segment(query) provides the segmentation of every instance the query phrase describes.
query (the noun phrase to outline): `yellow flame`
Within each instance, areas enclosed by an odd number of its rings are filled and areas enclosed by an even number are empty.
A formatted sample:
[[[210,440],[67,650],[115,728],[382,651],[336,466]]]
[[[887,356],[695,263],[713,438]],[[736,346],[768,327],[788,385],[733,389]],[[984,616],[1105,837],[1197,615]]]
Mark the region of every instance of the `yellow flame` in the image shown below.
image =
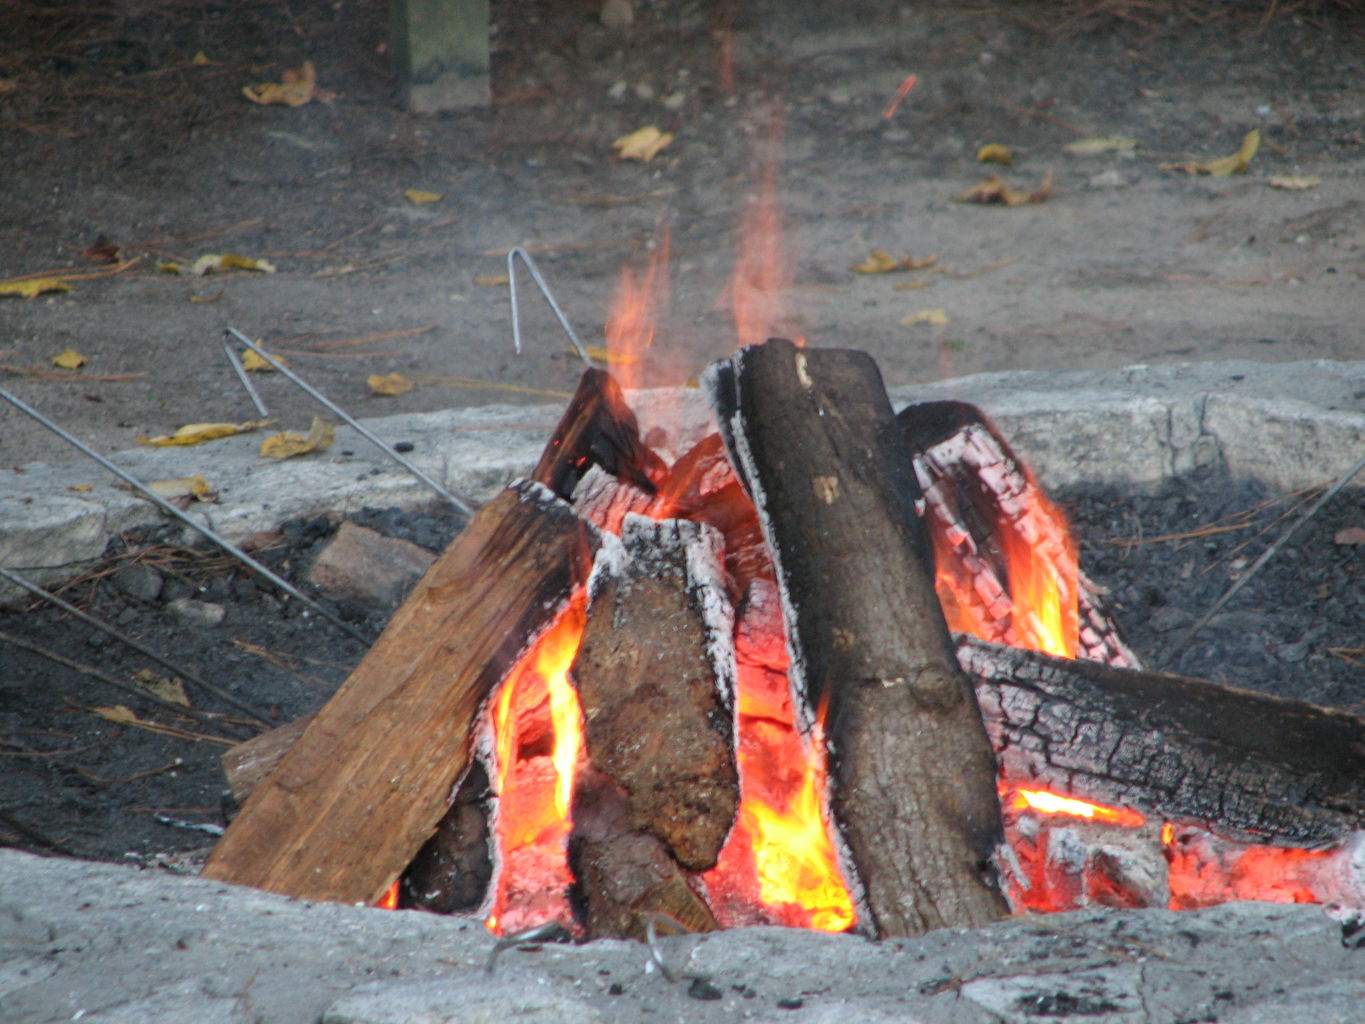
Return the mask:
[[[1014,803],[1015,808],[1027,807],[1047,813],[1062,814],[1135,828],[1145,823],[1145,817],[1138,812],[1125,808],[1115,808],[1057,795],[1046,791],[1018,789]]]

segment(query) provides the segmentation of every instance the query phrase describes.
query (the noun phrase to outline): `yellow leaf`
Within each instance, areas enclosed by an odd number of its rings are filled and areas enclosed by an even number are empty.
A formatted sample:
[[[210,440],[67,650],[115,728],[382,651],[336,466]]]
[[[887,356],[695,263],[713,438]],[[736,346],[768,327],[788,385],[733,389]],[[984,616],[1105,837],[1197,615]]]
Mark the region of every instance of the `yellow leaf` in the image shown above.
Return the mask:
[[[1246,173],[1253,158],[1259,147],[1261,137],[1259,130],[1253,129],[1245,135],[1238,151],[1230,156],[1210,161],[1202,162],[1194,161],[1161,165],[1162,169],[1183,171],[1188,174],[1206,174],[1214,176],[1227,176]]]
[[[612,144],[618,159],[650,162],[659,151],[673,141],[674,135],[670,133],[663,133],[656,126],[650,125],[615,140]]]
[[[443,194],[414,188],[409,188],[404,191],[404,195],[412,204],[426,204],[439,202],[443,198]]]
[[[930,286],[933,282],[927,279],[917,279],[896,284],[893,290],[898,291],[905,291],[918,290]]]
[[[139,443],[157,446],[180,446],[191,445],[218,438],[249,432],[271,424],[274,420],[249,421],[237,424],[224,422],[191,424],[180,427],[173,434],[149,438],[138,436]]]
[[[289,433],[281,433],[262,440],[258,453],[263,457],[278,459],[285,459],[314,452],[323,451],[333,443],[335,429],[333,425],[319,417],[314,416],[308,436]]]
[[[191,60],[192,65],[201,66],[211,64],[210,60],[203,51],[198,51]]]
[[[275,266],[264,259],[253,259],[230,253],[222,254],[219,264],[219,269],[227,270],[238,269],[250,271],[270,273],[276,272]]]
[[[992,176],[959,195],[956,201],[989,205],[1015,206],[1044,202],[1052,193],[1052,176],[1050,171],[1044,178],[1038,189],[1032,192],[1026,192],[1009,185],[1004,179],[998,176]]]
[[[900,321],[901,325],[946,325],[952,321],[944,308],[934,308],[921,310],[911,314]]]
[[[605,364],[623,366],[631,366],[640,364],[640,358],[635,355],[610,349],[604,346],[592,345],[587,345],[584,350],[590,359]]]
[[[92,709],[101,717],[110,721],[122,724],[133,724],[141,721],[130,709],[123,705],[114,706],[97,706]]]
[[[52,364],[62,369],[73,370],[81,368],[88,362],[88,358],[72,349],[68,348],[52,359]]]
[[[367,383],[373,394],[384,396],[397,396],[411,391],[414,387],[414,383],[397,372],[386,375],[371,374],[367,378]]]
[[[1005,146],[997,143],[991,143],[981,147],[977,153],[976,160],[983,163],[996,163],[1008,166],[1012,165],[1014,157],[1012,150]]]
[[[933,253],[925,257],[917,258],[907,255],[898,259],[883,250],[877,249],[872,251],[864,261],[851,267],[852,272],[871,274],[925,269],[938,261],[938,252]]]
[[[1277,175],[1266,178],[1266,183],[1273,188],[1291,191],[1301,191],[1316,188],[1321,184],[1321,179],[1315,176],[1297,176]]]
[[[95,485],[93,484],[70,485],[68,489],[74,492],[84,493],[93,490]]]
[[[264,83],[254,86],[244,86],[242,92],[247,99],[257,104],[282,104],[294,107],[301,106],[315,99],[326,103],[335,98],[335,94],[317,88],[315,68],[311,61],[305,61],[300,68],[284,70],[279,83]]]
[[[1074,156],[1088,156],[1097,155],[1109,152],[1120,152],[1136,150],[1138,143],[1135,138],[1123,136],[1111,136],[1109,137],[1096,137],[1075,141],[1064,146],[1063,150],[1067,153]]]
[[[250,349],[246,349],[241,352],[240,357],[243,369],[249,372],[275,372],[276,367],[267,360]],[[278,355],[270,354],[281,365],[289,365],[287,360]]]
[[[487,275],[476,277],[474,283],[480,286],[500,286],[509,284],[509,277],[505,274],[498,274],[496,275]]]
[[[187,707],[191,705],[186,694],[182,680],[173,676],[159,676],[152,669],[144,668],[135,673],[132,678],[133,682],[165,701]]]
[[[212,502],[217,500],[217,492],[211,490],[203,474],[195,474],[191,476],[154,481],[146,485],[149,490],[168,501],[183,499]]]
[[[0,296],[7,295],[12,295],[25,298],[33,298],[45,292],[64,292],[73,290],[68,284],[59,278],[53,277],[43,277],[18,280],[0,281]]]
[[[178,262],[170,261],[166,261],[158,264],[157,268],[159,272],[174,275],[181,275],[183,271],[182,267]]]

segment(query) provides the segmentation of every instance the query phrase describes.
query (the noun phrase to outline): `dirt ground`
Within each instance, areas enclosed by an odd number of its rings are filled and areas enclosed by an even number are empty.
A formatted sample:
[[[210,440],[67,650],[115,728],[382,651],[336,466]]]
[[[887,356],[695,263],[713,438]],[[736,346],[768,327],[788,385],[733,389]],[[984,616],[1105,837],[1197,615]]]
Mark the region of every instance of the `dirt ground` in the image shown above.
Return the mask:
[[[1219,359],[1360,358],[1365,97],[1361,34],[1339,23],[1225,8],[1201,25],[1134,3],[1125,18],[1080,19],[1072,5],[996,2],[981,4],[639,1],[630,31],[605,29],[592,2],[494,2],[493,106],[431,117],[400,113],[386,55],[383,0],[187,2],[173,0],[7,4],[0,14],[0,279],[71,274],[70,291],[0,298],[0,383],[105,451],[192,421],[247,418],[252,411],[218,350],[223,327],[233,325],[285,353],[308,379],[357,415],[531,399],[507,387],[568,392],[580,367],[540,299],[527,291],[525,355],[513,355],[503,257],[512,245],[529,247],[584,341],[598,344],[621,264],[642,259],[661,223],[671,229],[671,299],[645,373],[651,383],[686,379],[736,344],[726,291],[745,207],[758,188],[764,145],[780,125],[776,180],[784,231],[778,247],[791,272],[769,330],[872,351],[891,385],[980,371]],[[68,457],[62,443],[7,406],[0,408],[0,464]],[[330,99],[297,107],[253,105],[241,92],[311,60]],[[1053,179],[1046,202],[1009,208],[955,201],[994,170],[1028,192]],[[1194,176],[1161,165],[1229,156],[1253,127],[1263,140],[1246,176]],[[276,273],[169,274],[158,267],[221,252],[270,261]],[[613,160],[612,140],[650,124],[676,136],[650,163]],[[850,272],[875,249],[937,262],[920,271],[872,276]],[[312,409],[282,381],[264,387],[286,426],[305,426]],[[1075,157],[1062,146],[1092,136],[1132,136],[1136,151]],[[365,376],[396,371],[419,382],[398,398],[370,396]],[[89,362],[61,380],[51,358],[70,347]],[[975,161],[987,142],[1014,150],[1008,169]],[[1273,176],[1313,176],[1321,183],[1302,192],[1273,188]],[[909,74],[919,81],[889,118],[883,112]],[[107,241],[120,263],[92,263],[85,253]],[[441,194],[434,203],[411,203],[408,188]],[[947,323],[901,322],[938,309]]]

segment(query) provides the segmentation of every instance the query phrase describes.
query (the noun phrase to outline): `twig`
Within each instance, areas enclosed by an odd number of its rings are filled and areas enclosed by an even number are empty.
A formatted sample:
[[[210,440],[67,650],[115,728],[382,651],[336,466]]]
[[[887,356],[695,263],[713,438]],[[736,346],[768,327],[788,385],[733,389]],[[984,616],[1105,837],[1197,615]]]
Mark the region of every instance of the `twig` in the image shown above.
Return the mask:
[[[48,369],[44,367],[34,367],[26,368],[11,364],[0,364],[0,370],[17,375],[58,382],[74,383],[85,382],[124,382],[149,376],[149,371],[145,371],[125,373],[97,374],[74,371]]]
[[[1185,650],[1195,637],[1208,623],[1307,522],[1332,498],[1365,468],[1365,458],[1362,458],[1335,481],[1279,538],[1274,541],[1246,571],[1185,634],[1172,650],[1171,657],[1177,656]]]
[[[0,809],[0,825],[7,827],[37,845],[62,856],[80,858],[81,854],[17,820],[6,811]]]
[[[18,282],[46,278],[55,278],[65,281],[97,279],[116,275],[125,271],[144,259],[145,255],[139,255],[104,270],[92,271],[53,270],[41,271],[6,279],[7,282]]]
[[[434,324],[414,328],[381,332],[361,337],[317,343],[310,347],[312,351],[320,353],[333,351],[337,349],[367,344],[375,342],[428,333],[435,330],[438,325]]]

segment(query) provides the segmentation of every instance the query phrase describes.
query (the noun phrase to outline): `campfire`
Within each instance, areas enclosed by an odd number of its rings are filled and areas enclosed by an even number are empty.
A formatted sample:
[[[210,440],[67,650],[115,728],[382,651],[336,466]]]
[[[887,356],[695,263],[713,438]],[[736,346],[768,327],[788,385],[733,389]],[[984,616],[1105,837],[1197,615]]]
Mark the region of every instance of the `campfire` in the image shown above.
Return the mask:
[[[655,926],[697,931],[761,923],[889,936],[1089,905],[1196,907],[1237,898],[1365,905],[1365,721],[1343,713],[1142,669],[1081,569],[1065,519],[980,409],[955,401],[892,410],[876,366],[865,354],[770,338],[783,271],[769,176],[730,286],[740,350],[702,376],[714,428],[690,444],[677,423],[640,426],[622,388],[652,344],[668,243],[647,275],[625,279],[606,333],[619,358],[612,372],[588,369],[531,476],[488,501],[422,580],[342,688],[315,716],[243,744],[224,759],[242,808],[208,861],[206,875],[300,897],[480,914],[499,935],[556,923],[575,936],[643,936]]]
[[[645,442],[621,389],[606,371],[588,370],[532,477],[488,503],[432,569],[343,688],[308,724],[249,742],[228,763],[259,782],[207,865],[207,875],[305,897],[483,914],[494,932],[513,933],[554,921],[578,936],[641,936],[652,922],[698,931],[760,923],[888,935],[1088,905],[1193,907],[1246,898],[1360,905],[1365,896],[1359,847],[1364,723],[1348,715],[1140,669],[1080,568],[1064,520],[984,414],[961,403],[933,403],[892,413],[874,365],[863,354],[769,341],[710,368],[705,379],[719,429],[678,456]]]

